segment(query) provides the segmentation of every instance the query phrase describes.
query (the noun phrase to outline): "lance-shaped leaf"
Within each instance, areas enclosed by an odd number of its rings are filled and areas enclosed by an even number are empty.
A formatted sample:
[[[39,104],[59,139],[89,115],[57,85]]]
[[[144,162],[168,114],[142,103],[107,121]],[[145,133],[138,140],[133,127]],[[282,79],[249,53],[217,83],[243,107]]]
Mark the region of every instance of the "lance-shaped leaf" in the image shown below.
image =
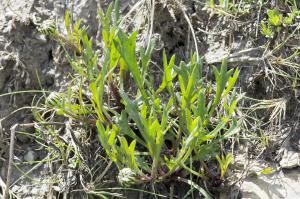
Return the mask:
[[[148,100],[148,97],[143,85],[142,76],[141,72],[139,71],[139,67],[137,62],[135,48],[136,50],[136,40],[137,32],[132,33],[132,35],[128,37],[127,36],[124,32],[120,31],[118,33],[118,38],[114,40],[114,43],[118,51],[128,67],[138,88],[140,91],[144,100]]]
[[[163,78],[162,83],[156,92],[156,93],[160,93],[164,88],[165,90],[166,86],[171,94],[174,92],[173,89],[172,81],[176,76],[176,74],[173,68],[175,61],[175,55],[173,55],[168,63],[165,51],[164,50],[163,57],[164,74]]]

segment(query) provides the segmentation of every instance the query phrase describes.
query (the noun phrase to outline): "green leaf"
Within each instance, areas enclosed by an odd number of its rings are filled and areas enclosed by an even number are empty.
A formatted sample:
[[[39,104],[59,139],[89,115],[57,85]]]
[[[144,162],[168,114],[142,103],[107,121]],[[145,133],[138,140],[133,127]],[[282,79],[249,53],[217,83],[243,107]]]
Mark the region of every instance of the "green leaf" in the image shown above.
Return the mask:
[[[128,147],[128,143],[125,137],[121,136],[119,140],[120,140],[121,146],[121,153],[124,154],[122,158],[123,160],[123,164],[125,164],[125,167],[128,167],[132,169],[133,170],[140,172],[139,169],[139,168],[135,160],[135,150],[136,142],[134,139]]]
[[[228,168],[228,167],[230,164],[232,160],[233,159],[231,154],[227,154],[224,158],[224,155],[221,156],[221,157],[218,155],[216,155],[216,158],[219,164],[219,165],[221,172],[221,178],[223,179]]]
[[[239,74],[239,70],[237,69],[236,69],[232,77],[231,76],[229,77],[227,87],[225,91],[222,96],[222,98],[226,97],[232,89],[236,82]]]
[[[102,38],[105,45],[105,47],[110,48],[110,29],[112,25],[112,17],[113,5],[111,2],[107,9],[106,13],[100,8],[98,14],[102,28]]]
[[[228,80],[228,79],[232,72],[232,70],[227,71],[227,60],[223,60],[222,62],[220,71],[215,67],[213,67],[213,71],[215,76],[216,82],[216,93],[214,99],[214,101],[209,113],[210,117],[215,111],[215,107],[216,108],[220,101]]]
[[[101,122],[102,121],[97,121],[96,126],[97,126],[99,138],[101,145],[105,150],[107,154],[115,163],[119,164],[117,156],[117,151],[115,150],[114,137],[116,133],[113,129],[112,132],[111,137],[109,140],[109,135],[110,131],[108,127],[106,130],[105,130]]]
[[[218,120],[218,125],[208,134],[206,135],[206,139],[214,139],[223,128],[224,130],[225,125],[228,123],[229,119],[227,118],[222,118],[219,122]]]
[[[111,70],[116,67],[119,62],[120,56],[120,55],[115,47],[116,46],[112,43],[110,51],[110,70]]]
[[[211,8],[215,8],[215,1],[213,0],[209,0],[209,7]]]
[[[281,15],[279,11],[274,9],[274,10],[269,9],[267,12],[269,18],[268,21],[270,25],[277,27],[281,25],[282,21],[282,13]]]
[[[89,88],[92,94],[92,103],[96,113],[97,113],[98,118],[102,121],[104,121],[104,118],[102,110],[101,106],[102,108],[101,102],[102,104],[102,100],[100,100],[101,97],[99,95],[99,88],[97,87],[96,82],[91,82]]]
[[[67,31],[68,37],[69,38],[71,39],[72,38],[71,33],[71,26],[69,18],[69,12],[70,11],[66,10],[65,15],[65,26]]]
[[[136,84],[142,95],[143,99],[147,101],[148,97],[143,85],[142,76],[141,72],[139,71],[139,67],[137,62],[135,49],[136,47],[136,40],[137,32],[132,33],[132,35],[128,37],[125,33],[120,30],[118,33],[118,39],[114,39],[114,43],[117,49],[124,60],[129,69],[129,70],[132,74]]]
[[[149,49],[148,47],[145,52],[144,48],[141,48],[140,50],[140,54],[142,67],[142,71],[143,81],[147,80],[146,79],[146,77],[149,65],[151,60],[151,56],[155,46],[155,42],[156,41],[152,40],[150,42]]]
[[[184,62],[180,62],[180,67],[178,68],[179,67],[174,67],[175,71],[178,73],[179,77],[180,88],[182,93],[184,93],[188,83],[189,77],[186,64]]]
[[[126,141],[125,137],[121,136],[123,137],[119,137],[121,138],[119,139],[121,144],[121,146],[123,150],[125,153],[126,154],[128,155],[129,154],[129,150],[127,140]]]
[[[191,180],[189,180],[179,177],[178,176],[178,180],[182,181],[188,184],[199,191],[205,198],[206,199],[213,199],[207,192],[207,191],[202,188],[194,182]]]
[[[175,61],[175,55],[173,55],[168,63],[165,51],[164,50],[163,56],[164,74],[162,83],[156,92],[157,94],[161,92],[162,91],[167,87],[169,92],[173,93],[173,91],[172,80],[176,77],[176,73],[174,72],[173,68]]]
[[[125,95],[124,91],[120,90],[120,94],[124,102],[123,102],[126,108],[126,110],[129,116],[135,121],[137,126],[140,131],[140,132],[144,132],[144,126],[141,117],[140,117],[138,108],[136,104],[130,100],[126,94]]]
[[[134,133],[134,131],[130,128],[128,124],[128,119],[125,111],[124,109],[121,113],[121,116],[118,122],[118,126],[120,127],[120,133],[121,133],[130,137],[135,140],[137,140],[138,143],[143,145],[146,146],[145,142],[138,136]]]
[[[206,120],[207,110],[205,102],[205,95],[203,91],[200,91],[198,94],[197,106],[198,106],[197,110],[197,114],[198,114],[202,122],[204,122]]]
[[[262,33],[265,37],[270,38],[272,38],[274,34],[270,26],[268,24],[268,27],[266,26],[264,22],[261,22]]]
[[[110,133],[108,141],[108,145],[113,146],[115,144],[116,140],[115,140],[118,130],[119,129],[115,126],[113,126],[113,128]]]
[[[291,25],[293,23],[294,17],[292,14],[290,14],[286,17],[284,17],[283,22],[284,25],[287,26]]]
[[[260,171],[260,174],[267,175],[273,174],[275,171],[273,167],[267,167],[263,169]]]
[[[192,96],[192,94],[195,90],[195,87],[194,86],[197,80],[196,78],[197,76],[197,72],[198,72],[196,68],[193,69],[195,70],[193,70],[191,75],[189,77],[187,85],[183,93],[182,93],[184,98],[184,102],[185,101],[187,105],[190,105],[191,100]],[[186,107],[184,106],[181,108],[183,109]]]
[[[168,118],[170,117],[168,117],[172,109],[173,102],[173,98],[170,98],[167,105],[164,109],[162,117],[161,126],[162,129],[166,129],[167,127],[168,121],[169,123]]]
[[[222,134],[221,140],[227,139],[236,134],[240,132],[241,129],[240,128],[237,124],[237,123],[236,119],[234,119],[232,124],[231,125],[231,126],[223,136]]]
[[[159,159],[159,157],[163,140],[163,137],[161,128],[159,123],[158,120],[156,120],[150,125],[149,132],[149,140],[148,140],[150,147],[149,145],[149,149],[152,151],[149,151],[151,156],[155,159]]]
[[[114,24],[116,27],[119,23],[120,19],[120,0],[115,0],[114,9],[114,16],[113,21],[114,19]]]

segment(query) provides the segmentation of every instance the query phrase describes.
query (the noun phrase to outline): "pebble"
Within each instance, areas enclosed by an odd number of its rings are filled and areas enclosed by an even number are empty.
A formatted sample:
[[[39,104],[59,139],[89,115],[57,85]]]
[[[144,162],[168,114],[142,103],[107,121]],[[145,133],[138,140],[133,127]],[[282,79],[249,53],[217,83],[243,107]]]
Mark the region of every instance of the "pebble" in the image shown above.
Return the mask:
[[[297,152],[290,150],[284,150],[282,158],[280,162],[280,166],[283,168],[288,169],[294,168],[300,166],[300,153],[298,152]]]
[[[30,148],[29,147],[27,152],[24,156],[24,160],[28,162],[31,162],[36,160],[36,156],[37,157],[35,152]]]

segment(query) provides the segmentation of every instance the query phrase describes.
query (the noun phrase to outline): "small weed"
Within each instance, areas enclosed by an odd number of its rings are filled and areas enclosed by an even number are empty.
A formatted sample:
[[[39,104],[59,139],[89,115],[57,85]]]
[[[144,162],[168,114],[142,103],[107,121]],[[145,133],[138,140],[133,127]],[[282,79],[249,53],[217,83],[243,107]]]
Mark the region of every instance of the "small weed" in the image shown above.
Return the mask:
[[[267,24],[267,26],[265,22],[261,21],[261,31],[264,36],[268,38],[273,38],[273,37],[275,33],[279,33],[283,27],[286,27],[292,25],[295,18],[295,17],[299,15],[299,12],[296,7],[293,7],[293,8],[292,12],[288,13],[286,17],[283,17],[283,16],[279,11],[275,9],[271,9],[267,10],[268,19]]]
[[[206,3],[205,7],[204,9],[209,11],[212,17],[214,14],[223,15],[230,15],[235,14],[236,6],[233,2],[231,2],[228,0],[220,0],[217,5],[214,0],[207,0]]]
[[[230,154],[225,155],[227,156],[222,155],[221,158],[218,154],[216,157],[217,161],[218,161],[221,173],[221,174],[220,178],[223,179],[224,179],[225,174],[228,168],[228,167],[232,160],[232,155]]]
[[[215,85],[203,78],[203,64],[196,54],[191,57],[189,62],[180,62],[179,66],[175,64],[175,54],[168,60],[165,52],[163,56],[163,67],[164,71],[161,84],[157,89],[153,86],[151,75],[148,70],[155,41],[152,41],[147,49],[142,48],[138,51],[136,47],[137,32],[128,35],[120,29],[119,3],[117,0],[114,5],[110,4],[106,12],[99,10],[99,17],[102,25],[103,53],[101,60],[93,48],[93,42],[87,35],[84,28],[80,28],[80,21],[71,28],[67,11],[65,21],[66,19],[67,36],[62,36],[53,27],[43,28],[42,31],[60,41],[64,47],[68,47],[74,54],[66,54],[76,74],[73,83],[66,92],[52,93],[47,99],[45,105],[52,113],[52,117],[63,116],[77,122],[85,123],[96,125],[100,142],[107,155],[117,166],[119,170],[118,178],[121,185],[128,187],[137,184],[150,182],[154,183],[178,179],[189,184],[195,184],[185,179],[186,175],[182,170],[193,176],[204,176],[199,171],[203,170],[201,164],[214,156],[219,150],[218,144],[240,131],[235,113],[235,109],[239,98],[233,88],[240,72],[232,69],[228,70],[227,61],[223,61],[220,69],[213,67],[214,76],[216,81]],[[224,179],[225,173],[231,160],[231,156],[227,154],[226,158],[217,156],[221,170],[220,178]],[[222,7],[228,8],[228,1],[222,1]],[[136,89],[128,90],[129,82],[135,82],[131,87]],[[200,162],[200,167],[196,166],[195,162]],[[197,184],[197,189],[201,188]]]

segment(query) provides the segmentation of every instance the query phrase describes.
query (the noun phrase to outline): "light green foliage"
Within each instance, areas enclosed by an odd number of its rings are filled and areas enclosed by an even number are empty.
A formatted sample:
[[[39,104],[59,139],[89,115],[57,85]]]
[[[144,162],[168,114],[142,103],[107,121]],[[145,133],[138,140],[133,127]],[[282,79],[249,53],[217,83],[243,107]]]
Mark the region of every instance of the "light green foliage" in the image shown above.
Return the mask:
[[[146,72],[146,67],[141,67],[136,56],[135,42],[136,32],[129,36],[120,31],[115,36],[114,43],[118,52],[125,63],[128,70],[132,76],[138,90],[135,96],[131,98],[121,87],[119,92],[125,108],[121,113],[115,115],[117,121],[123,121],[120,132],[111,134],[116,125],[120,125],[121,123],[117,122],[111,127],[104,128],[99,121],[97,126],[99,130],[101,143],[113,160],[119,165],[123,165],[120,169],[127,167],[135,171],[142,171],[141,177],[144,175],[150,175],[151,179],[160,181],[171,175],[189,162],[187,161],[192,155],[194,160],[205,160],[213,151],[217,151],[217,142],[230,136],[239,131],[236,121],[231,117],[233,113],[238,99],[235,97],[228,98],[237,79],[238,74],[238,70],[231,70],[227,71],[227,65],[226,61],[223,62],[220,70],[215,67],[214,72],[216,80],[216,88],[214,93],[211,84],[206,83],[202,77],[202,62],[196,60],[196,55],[192,56],[189,63],[181,62],[179,66],[174,65],[175,56],[174,55],[168,63],[165,53],[163,57],[164,69],[163,79],[159,88],[153,93],[154,88],[148,81],[140,68]],[[121,162],[110,152],[119,147],[106,145],[110,135],[116,140],[115,134],[122,138],[121,145],[124,141],[126,147],[121,150],[127,150],[127,145],[124,139],[127,135],[137,141],[133,144],[143,146],[147,149],[135,154],[134,150],[129,150],[131,155],[127,156],[131,160],[133,156],[137,156],[140,152],[147,153],[151,161],[142,162],[138,161],[125,162]],[[171,140],[175,151],[177,151],[175,155],[164,155],[166,147],[165,142],[166,139]],[[125,123],[130,121],[129,118],[133,121],[139,133],[137,134]],[[219,113],[222,108],[218,106],[226,101],[226,116]],[[164,164],[168,169],[164,175],[159,175],[159,171],[163,168]],[[179,88],[175,90],[174,78],[178,78],[179,84]],[[207,101],[207,96],[212,95],[216,96],[211,101]],[[210,122],[211,117],[215,117],[217,120],[216,124]],[[165,91],[170,95],[159,95]],[[123,152],[117,150],[116,154],[122,154]],[[140,160],[141,158],[136,157],[136,160]],[[229,125],[229,129],[225,128]]]
[[[282,14],[279,14],[281,13],[277,10],[268,10],[267,13],[268,17],[268,21],[269,25],[271,25],[277,27],[281,25],[282,23]]]
[[[274,173],[275,171],[273,167],[267,167],[263,169],[260,171],[260,174],[265,175],[269,175]]]
[[[295,17],[299,15],[299,12],[297,8],[295,7],[293,7],[293,9],[291,13],[287,13],[289,14],[285,17],[283,17],[281,13],[278,10],[272,9],[267,10],[268,20],[267,24],[266,26],[265,22],[261,21],[261,31],[264,36],[268,38],[273,38],[273,37],[276,31],[278,34],[283,26],[285,26],[284,27],[292,25],[294,21]]]
[[[272,38],[274,34],[274,31],[273,33],[272,29],[268,23],[268,25],[267,27],[263,21],[261,23],[262,33],[265,37],[270,38]]]
[[[71,28],[69,20],[66,14],[66,23],[69,40],[75,43],[80,50],[80,54],[69,55],[70,62],[77,74],[76,83],[79,89],[77,95],[71,95],[68,99],[71,109],[62,108],[60,98],[66,94],[60,94],[51,100],[51,106],[60,110],[56,113],[61,113],[68,117],[74,115],[72,105],[78,106],[79,112],[75,112],[76,118],[84,121],[88,118],[93,118],[97,126],[100,142],[107,155],[118,167],[120,171],[126,168],[135,173],[134,178],[139,178],[139,182],[148,181],[158,182],[167,179],[183,168],[190,174],[198,176],[203,176],[190,160],[201,163],[215,156],[219,149],[219,144],[240,131],[235,114],[236,105],[239,99],[233,89],[239,73],[238,69],[228,69],[226,60],[222,62],[220,69],[212,67],[216,82],[214,83],[205,80],[203,76],[203,62],[194,54],[187,63],[182,61],[179,65],[175,65],[175,54],[168,60],[165,52],[163,56],[163,70],[162,81],[158,89],[151,84],[151,76],[149,69],[151,54],[154,48],[153,41],[146,50],[141,48],[137,54],[136,43],[137,32],[128,35],[118,28],[119,18],[119,4],[117,0],[115,5],[111,4],[105,13],[100,10],[99,17],[102,25],[103,53],[101,62],[93,48],[93,42],[84,31],[75,25],[75,31]],[[225,160],[221,157],[222,172],[225,172],[231,159],[227,155]],[[84,91],[83,86],[87,84],[90,94],[89,100],[83,100]],[[132,80],[134,89],[129,91],[125,88],[129,78]],[[119,97],[112,102],[108,91]],[[221,5],[228,8],[228,1],[223,1]],[[74,103],[74,98],[80,103]],[[167,145],[166,141],[172,144]]]
[[[228,168],[228,167],[230,164],[232,160],[232,155],[230,154],[225,155],[227,156],[222,155],[221,158],[218,154],[216,157],[217,161],[218,161],[221,173],[221,179],[223,179]]]
[[[238,15],[243,15],[247,13],[249,13],[249,8],[252,2],[253,3],[260,3],[259,1],[255,0],[245,0],[241,1],[231,0],[221,0],[217,1],[213,0],[206,0],[204,9],[209,11],[210,12],[210,16],[212,16],[216,14],[219,16],[225,16],[234,17]]]
[[[283,22],[284,26],[287,26],[292,25],[293,22],[296,16],[299,16],[299,12],[300,13],[298,9],[295,7],[293,7],[293,9],[291,13],[288,13],[288,16],[284,17]]]

